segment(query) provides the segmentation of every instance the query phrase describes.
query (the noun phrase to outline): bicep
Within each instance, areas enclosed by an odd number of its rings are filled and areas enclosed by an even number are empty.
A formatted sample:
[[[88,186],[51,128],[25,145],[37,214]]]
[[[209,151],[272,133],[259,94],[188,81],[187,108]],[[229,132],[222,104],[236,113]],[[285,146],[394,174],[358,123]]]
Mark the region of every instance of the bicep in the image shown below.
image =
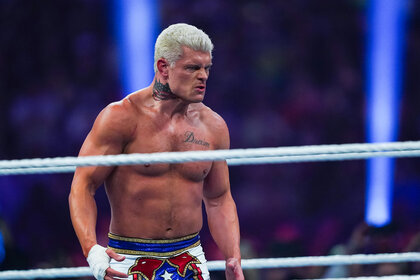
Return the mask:
[[[123,152],[126,135],[124,126],[118,124],[114,118],[112,113],[107,110],[102,111],[95,121],[91,131],[90,131],[83,144],[80,151],[79,156],[93,156],[104,155],[119,154]],[[81,167],[76,169],[74,179],[74,183],[80,183],[84,186],[94,187],[93,191],[101,185],[114,168],[113,166],[91,166],[89,167]]]
[[[216,201],[222,198],[227,195],[230,195],[230,187],[228,167],[227,166],[226,161],[214,161],[211,169],[204,182],[204,200],[207,205],[207,202]]]
[[[74,179],[74,183],[81,181],[82,185],[93,187],[95,189],[104,182],[107,177],[112,171],[114,167],[112,166],[89,166],[85,167],[78,167],[75,172]],[[79,156],[92,156],[114,154],[119,154],[120,149],[113,145],[99,144],[92,140],[90,134],[85,140],[80,151]]]
[[[228,167],[226,161],[214,161],[211,169],[209,173],[205,179],[204,186],[204,199],[216,199],[225,195],[230,195],[230,189],[229,174]],[[229,149],[230,143],[230,138],[228,129],[226,124],[224,120],[218,115],[213,123],[212,130],[213,135],[215,135],[215,149]]]

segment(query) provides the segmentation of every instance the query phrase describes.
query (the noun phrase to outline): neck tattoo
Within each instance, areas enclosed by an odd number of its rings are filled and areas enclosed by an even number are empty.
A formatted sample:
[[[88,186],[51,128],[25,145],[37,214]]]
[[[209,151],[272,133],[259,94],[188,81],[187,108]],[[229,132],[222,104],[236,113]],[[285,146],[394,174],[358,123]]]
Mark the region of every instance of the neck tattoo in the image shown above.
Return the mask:
[[[162,84],[160,81],[156,80],[154,85],[153,88],[153,98],[157,101],[167,100],[172,99],[176,99],[176,97],[172,92],[170,88],[168,83],[166,84]]]

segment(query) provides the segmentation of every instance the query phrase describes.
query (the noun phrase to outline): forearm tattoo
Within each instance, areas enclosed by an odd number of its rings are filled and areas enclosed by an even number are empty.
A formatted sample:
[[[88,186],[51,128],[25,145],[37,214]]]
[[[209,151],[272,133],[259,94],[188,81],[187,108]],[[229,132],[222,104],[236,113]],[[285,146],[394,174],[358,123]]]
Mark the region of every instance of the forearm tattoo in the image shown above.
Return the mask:
[[[167,100],[171,99],[175,99],[176,97],[172,92],[170,88],[168,83],[166,84],[162,84],[160,81],[156,80],[153,87],[153,98],[157,101]]]

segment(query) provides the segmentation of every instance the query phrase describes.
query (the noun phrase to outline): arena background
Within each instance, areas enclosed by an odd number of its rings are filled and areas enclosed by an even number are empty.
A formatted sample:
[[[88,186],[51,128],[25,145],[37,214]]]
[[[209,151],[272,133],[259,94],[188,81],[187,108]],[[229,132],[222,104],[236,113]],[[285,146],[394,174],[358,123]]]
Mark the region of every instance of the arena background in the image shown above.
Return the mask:
[[[193,24],[206,31],[215,44],[213,64],[204,103],[224,117],[230,129],[232,148],[272,147],[366,142],[366,0],[232,1],[213,0],[199,1],[180,1],[160,0],[158,7],[160,30],[173,23],[182,22]],[[0,0],[0,159],[10,159],[76,156],[98,112],[109,103],[120,99],[123,94],[111,1],[88,0],[56,1]],[[244,258],[328,255],[340,244],[346,244],[362,227],[364,237],[360,253],[403,252],[419,231],[420,211],[420,159],[396,159],[393,197],[392,222],[381,229],[364,228],[366,177],[366,162],[362,160],[230,167],[232,191],[237,204],[241,227]],[[0,176],[0,227],[6,252],[0,270],[79,266],[87,265],[71,225],[67,200],[73,174]],[[418,75],[420,68],[420,1],[409,1],[405,33],[402,94],[400,105],[398,141],[420,140],[419,88]],[[323,269],[307,268],[265,272],[248,272],[248,279],[280,279],[322,277]],[[103,188],[97,193],[99,242],[106,245],[109,208]],[[208,260],[222,259],[205,226],[201,233]],[[224,279],[216,272],[213,279]]]

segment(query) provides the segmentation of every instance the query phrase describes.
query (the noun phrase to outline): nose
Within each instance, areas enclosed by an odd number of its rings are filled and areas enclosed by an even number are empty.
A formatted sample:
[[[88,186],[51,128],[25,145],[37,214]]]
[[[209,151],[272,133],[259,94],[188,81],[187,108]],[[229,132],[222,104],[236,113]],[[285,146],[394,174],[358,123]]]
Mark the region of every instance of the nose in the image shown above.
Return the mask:
[[[207,70],[203,68],[202,67],[199,71],[198,75],[198,79],[202,81],[206,81],[208,78],[209,74]]]

